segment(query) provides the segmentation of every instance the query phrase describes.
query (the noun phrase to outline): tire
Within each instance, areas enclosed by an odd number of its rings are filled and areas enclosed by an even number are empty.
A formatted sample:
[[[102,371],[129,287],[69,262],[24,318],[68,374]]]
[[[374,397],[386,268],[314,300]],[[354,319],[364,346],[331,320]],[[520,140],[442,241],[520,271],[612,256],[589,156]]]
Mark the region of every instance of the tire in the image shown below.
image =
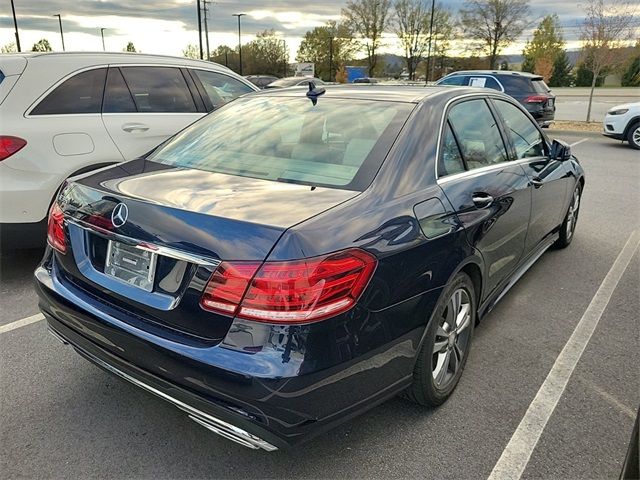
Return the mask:
[[[413,383],[404,393],[405,398],[421,405],[433,407],[440,405],[448,399],[458,383],[464,369],[471,344],[476,318],[476,298],[473,283],[468,275],[459,272],[445,289],[427,328],[426,334],[413,371]],[[454,336],[451,328],[455,320],[452,312],[457,309],[458,314]],[[464,308],[467,312],[463,317],[462,313]]]
[[[640,122],[636,122],[635,124],[630,127],[627,133],[627,139],[630,146],[635,149],[640,150]]]
[[[558,240],[555,242],[554,247],[559,248],[565,248],[570,245],[573,239],[578,218],[581,199],[582,186],[579,182],[575,187],[570,205],[560,228]]]

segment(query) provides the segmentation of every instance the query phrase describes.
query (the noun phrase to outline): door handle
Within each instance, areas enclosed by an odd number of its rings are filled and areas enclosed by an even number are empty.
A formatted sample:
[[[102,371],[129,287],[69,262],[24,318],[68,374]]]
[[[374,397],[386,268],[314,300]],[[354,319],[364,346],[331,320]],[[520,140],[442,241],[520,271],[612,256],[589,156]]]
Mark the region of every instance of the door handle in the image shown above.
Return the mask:
[[[544,185],[544,181],[543,181],[538,177],[534,177],[531,181],[531,183],[536,189],[541,187]]]
[[[474,193],[472,197],[472,201],[477,208],[487,208],[492,204],[494,200],[492,196],[485,193]]]
[[[122,125],[122,130],[126,132],[131,132],[138,131],[143,132],[149,130],[149,128],[147,125],[139,123],[128,123]]]

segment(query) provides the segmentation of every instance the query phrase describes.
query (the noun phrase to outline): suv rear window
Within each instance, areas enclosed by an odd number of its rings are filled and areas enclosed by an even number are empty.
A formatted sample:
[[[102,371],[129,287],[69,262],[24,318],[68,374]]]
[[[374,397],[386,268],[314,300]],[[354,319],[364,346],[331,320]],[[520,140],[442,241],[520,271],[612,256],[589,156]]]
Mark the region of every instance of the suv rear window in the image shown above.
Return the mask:
[[[542,78],[538,79],[532,79],[531,83],[535,92],[540,93],[547,94],[550,90]]]
[[[307,97],[272,97],[260,96],[242,98],[228,104],[189,127],[153,153],[148,159],[168,165],[275,181],[332,187],[362,191],[370,184],[413,107],[414,104],[329,98],[320,98],[315,106]]]
[[[81,114],[94,113],[100,113],[105,81],[106,68],[99,68],[79,73],[66,80],[58,86],[50,93],[31,111],[31,115]]]

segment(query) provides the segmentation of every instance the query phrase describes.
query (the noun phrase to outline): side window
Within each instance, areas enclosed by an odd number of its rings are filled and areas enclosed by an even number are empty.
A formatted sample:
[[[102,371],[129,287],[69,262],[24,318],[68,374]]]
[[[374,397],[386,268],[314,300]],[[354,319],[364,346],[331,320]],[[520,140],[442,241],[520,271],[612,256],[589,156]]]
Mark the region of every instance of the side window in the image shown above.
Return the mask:
[[[77,114],[96,113],[100,113],[105,81],[106,67],[82,72],[68,79],[58,86],[50,93],[31,111],[31,115]]]
[[[216,108],[244,94],[255,91],[241,82],[225,74],[203,70],[192,70],[201,82],[214,108]]]
[[[442,151],[438,166],[438,176],[441,177],[465,171],[464,163],[458,144],[454,135],[448,122],[446,122],[442,142]]]
[[[543,156],[545,155],[545,142],[543,136],[529,118],[519,109],[515,106],[507,102],[499,100],[494,100],[497,109],[505,122],[511,141],[515,147],[516,153],[518,159]]]
[[[470,77],[469,86],[473,87],[477,87],[490,88],[495,90],[502,91],[500,85],[494,78],[482,76],[483,77],[474,77]]]
[[[121,73],[119,68],[115,67],[111,67],[108,72],[103,107],[103,113],[129,113],[137,111],[134,101]]]
[[[498,126],[486,102],[482,99],[466,101],[455,105],[449,111],[449,121],[459,143],[460,150],[469,169],[479,168],[507,161],[508,157]]]
[[[465,77],[461,75],[456,75],[454,76],[448,77],[439,82],[439,85],[448,85],[461,86],[465,84]]]
[[[197,112],[193,98],[181,71],[177,68],[169,67],[120,67],[122,73],[132,95],[138,112],[145,113],[186,113]]]

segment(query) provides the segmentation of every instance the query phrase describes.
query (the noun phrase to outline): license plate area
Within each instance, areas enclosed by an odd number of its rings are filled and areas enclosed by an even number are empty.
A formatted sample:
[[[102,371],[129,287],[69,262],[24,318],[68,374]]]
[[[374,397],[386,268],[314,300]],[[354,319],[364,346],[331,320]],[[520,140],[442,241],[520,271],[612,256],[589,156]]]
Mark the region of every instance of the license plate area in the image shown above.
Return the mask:
[[[126,283],[137,287],[149,292],[153,290],[157,259],[157,254],[149,251],[139,249],[120,242],[109,240],[107,248],[107,253],[105,261],[105,274]]]

